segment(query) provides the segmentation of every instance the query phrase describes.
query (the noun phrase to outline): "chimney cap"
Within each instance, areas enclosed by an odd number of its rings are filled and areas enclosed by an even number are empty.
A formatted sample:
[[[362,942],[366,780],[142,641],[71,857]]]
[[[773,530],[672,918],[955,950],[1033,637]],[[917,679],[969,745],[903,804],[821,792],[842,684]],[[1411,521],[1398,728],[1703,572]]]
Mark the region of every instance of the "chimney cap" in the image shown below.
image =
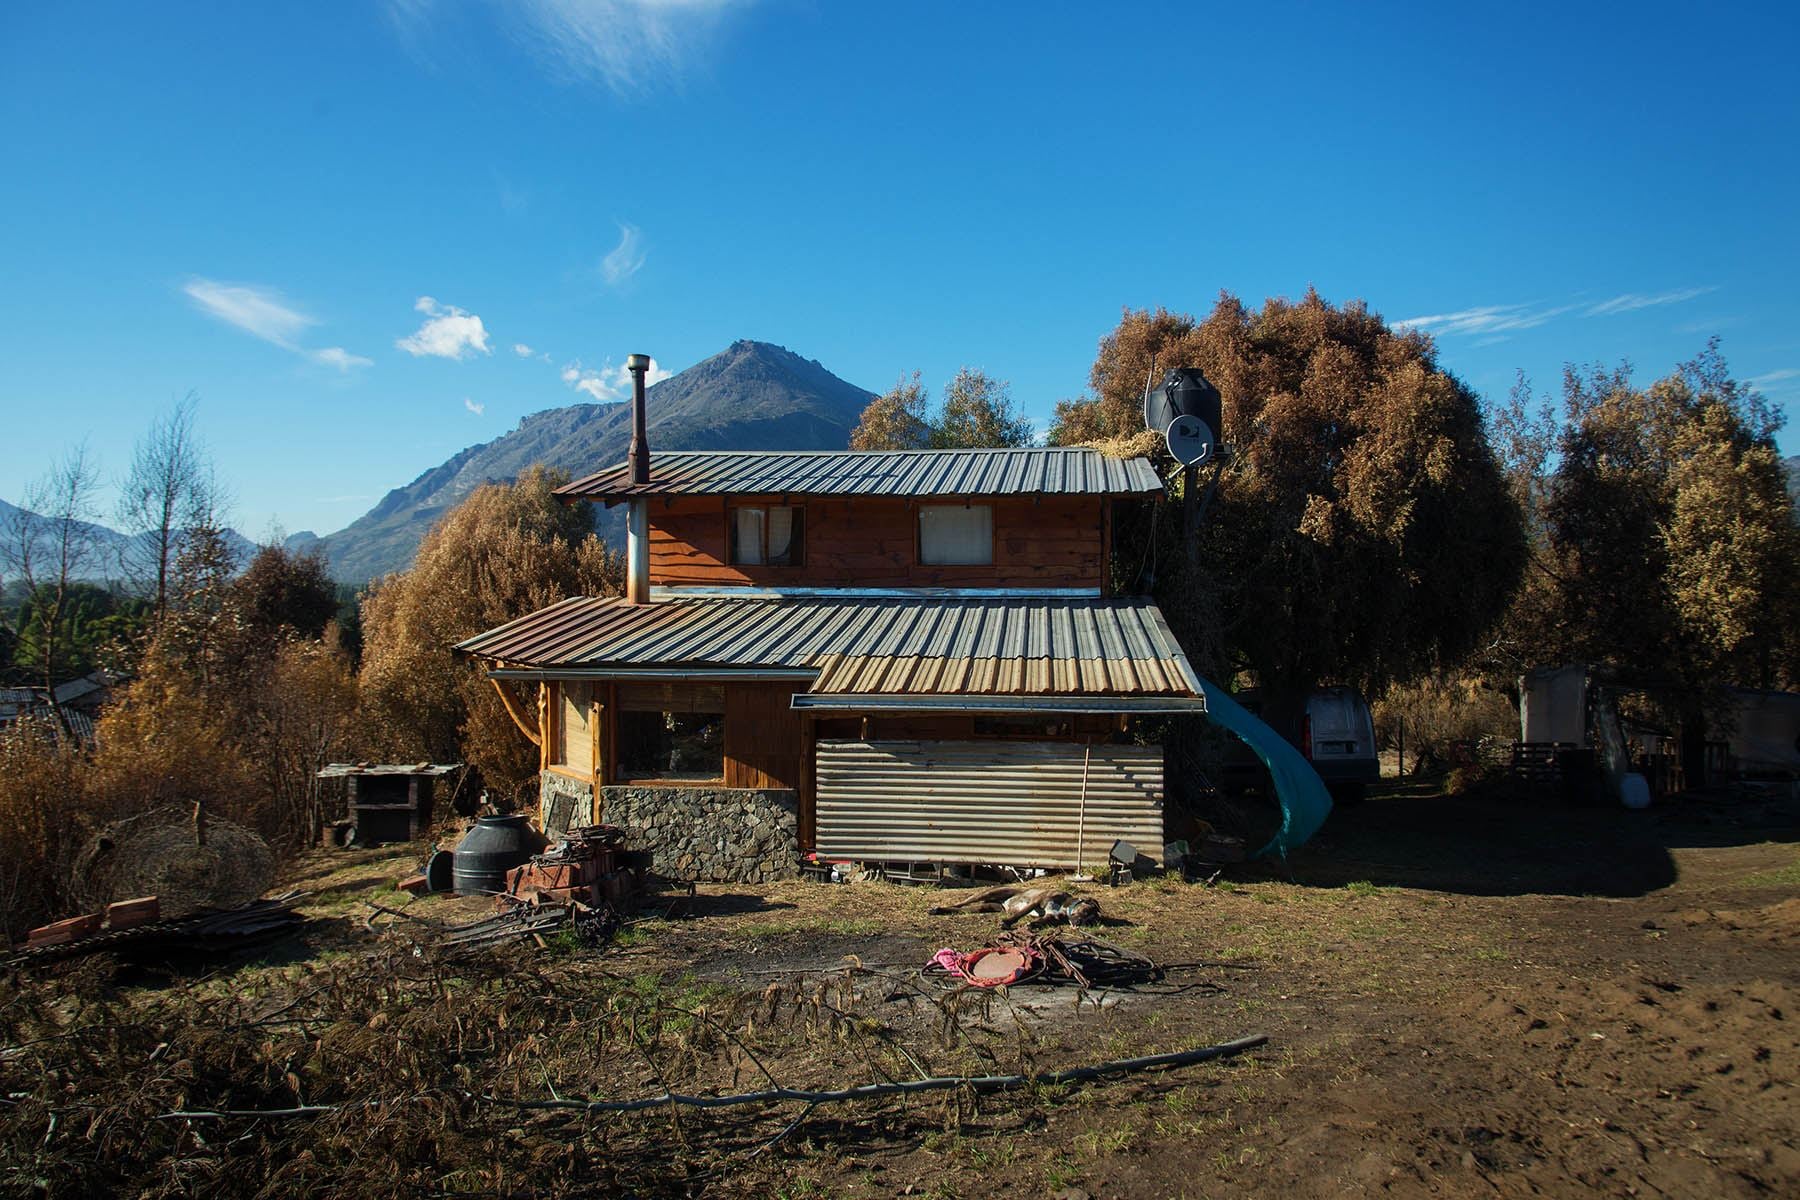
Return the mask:
[[[633,353],[628,355],[626,364],[629,371],[636,372],[648,371],[651,363],[650,355]]]

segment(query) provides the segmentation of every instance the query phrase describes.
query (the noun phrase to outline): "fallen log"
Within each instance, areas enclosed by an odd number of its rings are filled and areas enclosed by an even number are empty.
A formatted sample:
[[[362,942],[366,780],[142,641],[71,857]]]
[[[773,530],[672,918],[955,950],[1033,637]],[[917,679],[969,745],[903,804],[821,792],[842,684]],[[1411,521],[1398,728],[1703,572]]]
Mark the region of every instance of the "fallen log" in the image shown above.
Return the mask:
[[[677,1105],[707,1109],[762,1103],[801,1103],[812,1105],[869,1100],[932,1091],[966,1089],[981,1094],[1038,1086],[1055,1086],[1156,1069],[1173,1069],[1238,1055],[1268,1043],[1268,1036],[1259,1034],[1192,1050],[1105,1062],[1096,1065],[1028,1075],[932,1077],[867,1084],[832,1091],[812,1091],[782,1087],[727,1096],[697,1096],[666,1091],[660,1095],[619,1101],[571,1099],[521,1100],[492,1096],[471,1096],[479,1102],[521,1110],[556,1110],[630,1112]],[[371,1107],[381,1102],[369,1101],[359,1105],[313,1105],[277,1110],[192,1110],[159,1114],[157,1119],[216,1120],[315,1116],[345,1107]]]

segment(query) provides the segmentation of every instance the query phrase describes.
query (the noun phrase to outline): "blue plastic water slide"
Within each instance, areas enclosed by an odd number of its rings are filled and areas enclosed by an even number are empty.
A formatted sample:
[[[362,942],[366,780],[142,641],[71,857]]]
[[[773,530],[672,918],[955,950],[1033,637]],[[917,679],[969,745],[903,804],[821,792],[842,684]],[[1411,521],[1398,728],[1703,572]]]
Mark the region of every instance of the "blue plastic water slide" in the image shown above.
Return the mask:
[[[1199,679],[1209,719],[1242,739],[1268,768],[1282,813],[1281,826],[1271,841],[1252,857],[1286,856],[1289,851],[1304,844],[1322,826],[1333,807],[1327,789],[1310,762],[1284,738],[1210,681]]]

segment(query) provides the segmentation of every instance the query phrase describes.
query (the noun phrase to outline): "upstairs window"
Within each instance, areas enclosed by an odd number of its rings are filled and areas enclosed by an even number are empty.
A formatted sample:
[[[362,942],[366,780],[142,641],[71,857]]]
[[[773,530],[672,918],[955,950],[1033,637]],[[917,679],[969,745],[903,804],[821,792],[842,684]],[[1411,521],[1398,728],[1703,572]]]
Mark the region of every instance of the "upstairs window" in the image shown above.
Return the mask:
[[[919,510],[919,546],[920,562],[929,565],[987,565],[993,563],[993,526],[991,505],[922,505]]]
[[[732,565],[771,566],[804,566],[804,509],[797,506],[765,506],[737,506],[729,510],[730,540],[730,561]]]

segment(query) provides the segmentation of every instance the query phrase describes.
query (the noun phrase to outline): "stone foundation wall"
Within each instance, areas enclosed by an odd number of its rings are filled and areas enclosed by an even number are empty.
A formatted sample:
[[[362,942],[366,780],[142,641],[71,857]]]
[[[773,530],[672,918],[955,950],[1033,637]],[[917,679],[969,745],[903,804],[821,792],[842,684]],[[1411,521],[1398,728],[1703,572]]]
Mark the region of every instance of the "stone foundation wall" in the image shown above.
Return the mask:
[[[561,827],[565,830],[595,824],[593,789],[585,782],[554,771],[544,770],[540,772],[540,819],[548,830],[554,806],[559,811],[563,803],[569,803],[569,818]]]
[[[799,876],[798,793],[784,789],[736,789],[704,787],[620,786],[602,787],[600,820],[627,830],[629,848],[651,852],[654,872],[669,879],[726,882],[762,882]]]

